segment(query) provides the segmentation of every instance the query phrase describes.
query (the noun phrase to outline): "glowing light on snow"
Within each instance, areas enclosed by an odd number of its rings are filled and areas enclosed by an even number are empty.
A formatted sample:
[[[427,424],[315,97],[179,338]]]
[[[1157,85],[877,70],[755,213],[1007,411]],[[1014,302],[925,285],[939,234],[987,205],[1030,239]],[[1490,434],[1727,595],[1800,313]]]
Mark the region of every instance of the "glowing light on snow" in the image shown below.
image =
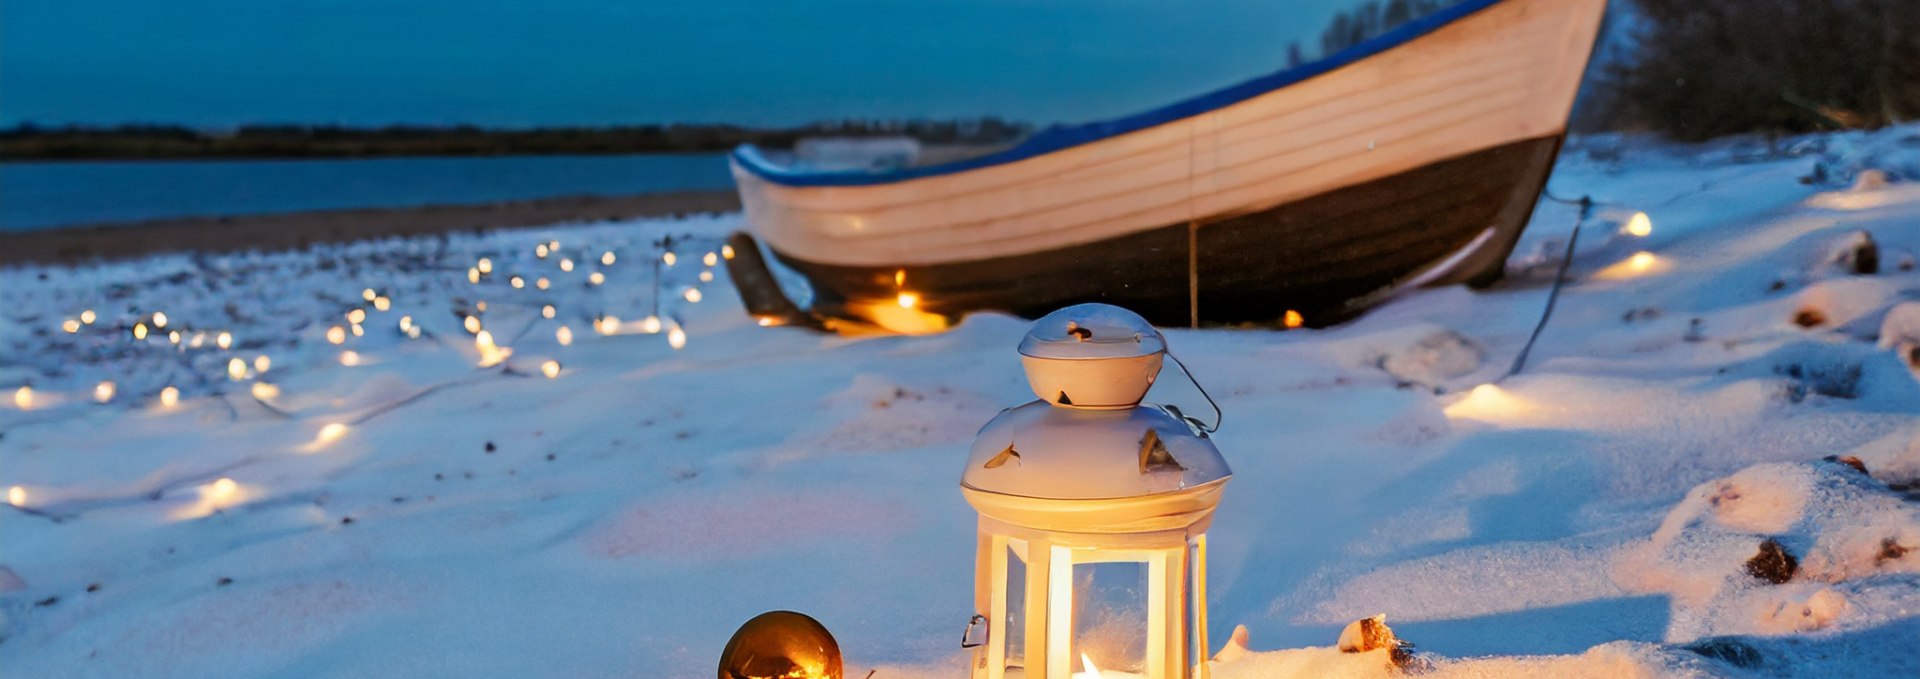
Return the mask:
[[[730,260],[735,257],[735,253],[734,248],[730,245],[723,245],[721,251],[722,257],[725,259]]]
[[[168,322],[168,318],[165,313],[156,311],[152,316],[153,326],[157,329],[164,329]]]
[[[568,326],[563,325],[555,330],[556,340],[561,346],[569,346],[573,340],[573,334],[571,330]]]
[[[542,306],[542,317],[544,318],[551,319],[555,317],[557,312],[555,307],[551,304]]]
[[[615,252],[609,251],[603,253],[600,261],[603,266],[610,266],[614,264],[616,260]]]
[[[148,328],[144,323],[138,322],[133,327],[132,334],[135,340],[145,340],[148,334]]]
[[[231,333],[223,331],[216,336],[215,343],[222,350],[231,348],[233,338]]]
[[[25,488],[16,484],[8,489],[7,498],[9,504],[18,507],[25,507],[27,503],[27,492]]]
[[[475,346],[479,353],[479,359],[478,366],[483,367],[492,367],[505,361],[512,353],[511,348],[501,347],[495,344],[493,337],[489,331],[482,330],[475,336]]]
[[[641,320],[641,331],[647,334],[656,334],[660,332],[662,327],[661,320],[656,316],[651,315]]]
[[[410,315],[403,315],[398,322],[398,326],[401,332],[409,332],[413,325],[413,323]]]
[[[371,300],[376,310],[383,312],[388,311],[391,307],[391,302],[390,298],[383,296],[378,296]]]
[[[481,274],[477,268],[469,268],[468,273],[468,279],[470,283],[477,284],[479,283]]]
[[[478,300],[475,307],[477,311],[483,313],[487,311],[488,305],[485,300]]]
[[[371,302],[378,296],[376,291],[371,288],[367,288],[363,290],[362,295],[363,300]]]
[[[714,277],[711,270],[704,270],[699,275],[699,280],[702,282],[711,282]]]
[[[231,380],[238,381],[244,379],[247,372],[247,362],[240,358],[236,357],[230,359],[227,367],[227,371]]]
[[[493,264],[490,258],[483,257],[478,260],[475,267],[481,274],[491,274],[493,270]]]
[[[481,332],[482,326],[480,319],[477,316],[469,315],[463,319],[463,326],[465,330],[471,334]]]
[[[406,331],[407,337],[418,339],[421,335],[421,330],[419,326],[415,325],[408,328]]]
[[[896,302],[899,307],[903,309],[914,309],[918,306],[920,299],[916,293],[902,291],[896,296]]]
[[[1283,316],[1283,326],[1288,329],[1294,329],[1304,326],[1304,318],[1302,314],[1295,310],[1287,310]]]
[[[1475,420],[1496,423],[1511,421],[1529,413],[1532,409],[1527,402],[1490,383],[1477,386],[1463,398],[1445,406],[1442,411],[1450,418]]]
[[[351,350],[347,350],[340,353],[339,360],[343,366],[354,367],[361,364],[361,356],[355,351]]]
[[[1629,220],[1625,226],[1624,231],[1629,234],[1638,237],[1645,237],[1650,235],[1652,231],[1652,225],[1650,219],[1646,213],[1642,212],[1636,212]]]
[[[1595,273],[1594,278],[1604,280],[1620,280],[1633,278],[1662,271],[1669,267],[1666,261],[1650,252],[1640,250],[1626,259],[1605,268]]]
[[[271,368],[271,359],[266,355],[263,354],[256,357],[253,362],[253,367],[257,373],[265,373]]]
[[[539,243],[535,249],[535,253],[538,258],[545,259],[549,254],[549,249],[546,243]]]
[[[772,316],[757,316],[756,319],[757,324],[761,327],[771,327],[781,324],[780,319]]]
[[[524,288],[525,283],[523,278],[517,275],[509,278],[509,283],[513,288],[518,289]]]
[[[62,327],[65,332],[70,334],[77,333],[80,328],[81,324],[78,320],[68,319],[62,323]]]
[[[177,405],[179,400],[179,391],[177,387],[167,386],[161,390],[159,397],[161,405],[167,408],[171,408]]]
[[[676,254],[670,251],[662,254],[662,260],[665,265],[669,267],[674,266],[677,260]]]
[[[619,329],[619,318],[610,315],[603,317],[596,322],[596,331],[604,335],[612,335]]]
[[[593,285],[602,285],[605,281],[605,277],[603,273],[599,272],[593,272],[589,277],[589,283]]]
[[[350,323],[357,324],[364,323],[366,319],[367,315],[364,309],[356,308],[346,313],[345,317]]]
[[[169,342],[174,345],[179,345],[181,342],[181,333],[177,330],[168,332],[168,336]]]
[[[690,303],[697,303],[701,301],[703,297],[702,293],[696,288],[689,288],[682,294],[685,300]]]
[[[561,247],[560,242],[556,239],[550,239],[547,243],[549,251],[557,254]]]
[[[550,379],[555,378],[559,375],[561,368],[560,364],[554,360],[548,360],[542,363],[541,368],[542,373]]]
[[[17,389],[14,395],[14,402],[16,406],[23,410],[31,408],[33,404],[34,394],[31,387],[23,385]]]
[[[544,290],[549,289],[550,285],[549,279],[545,277],[539,277],[535,284],[537,289]]]
[[[251,386],[250,392],[254,398],[261,400],[270,400],[278,397],[281,392],[280,388],[273,384],[262,382],[256,382]]]
[[[348,425],[336,422],[324,425],[318,432],[314,441],[315,447],[322,446],[333,442],[343,437],[348,431]]]
[[[668,342],[671,347],[676,350],[683,349],[687,342],[687,335],[678,323],[674,322],[669,324],[668,331]]]
[[[80,315],[80,321],[84,324],[90,324],[94,323],[97,317],[94,311],[90,309],[86,309]]]
[[[712,252],[708,252],[703,256],[702,261],[705,266],[711,267],[716,265],[718,261],[716,254]]]
[[[111,381],[101,381],[94,387],[94,397],[97,402],[104,403],[110,402],[113,398],[117,389],[115,383]]]
[[[343,344],[346,336],[346,332],[344,328],[340,326],[333,326],[328,329],[326,336],[328,342],[336,345]]]
[[[571,272],[574,267],[573,261],[569,258],[562,258],[559,262],[559,268],[564,272]]]
[[[211,484],[204,490],[204,496],[215,501],[224,501],[232,498],[239,492],[239,485],[230,478],[222,477]]]
[[[357,323],[349,325],[350,333],[355,337],[360,337],[364,336],[364,329],[362,325]]]

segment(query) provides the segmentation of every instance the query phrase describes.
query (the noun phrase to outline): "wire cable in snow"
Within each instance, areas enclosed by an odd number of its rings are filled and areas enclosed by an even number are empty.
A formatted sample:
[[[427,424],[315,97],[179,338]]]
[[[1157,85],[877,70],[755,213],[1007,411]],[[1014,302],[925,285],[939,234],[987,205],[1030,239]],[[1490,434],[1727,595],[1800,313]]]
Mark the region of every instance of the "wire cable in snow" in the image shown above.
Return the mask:
[[[1517,356],[1509,371],[1500,380],[1516,375],[1523,369],[1531,350],[1541,335],[1551,316],[1560,293],[1567,278],[1567,274],[1574,256],[1580,231],[1591,214],[1594,203],[1589,196],[1584,195],[1576,201],[1569,201],[1554,196],[1549,192],[1543,192],[1548,199],[1578,205],[1580,209],[1576,222],[1572,230],[1563,260],[1558,269],[1542,314],[1531,335]]]

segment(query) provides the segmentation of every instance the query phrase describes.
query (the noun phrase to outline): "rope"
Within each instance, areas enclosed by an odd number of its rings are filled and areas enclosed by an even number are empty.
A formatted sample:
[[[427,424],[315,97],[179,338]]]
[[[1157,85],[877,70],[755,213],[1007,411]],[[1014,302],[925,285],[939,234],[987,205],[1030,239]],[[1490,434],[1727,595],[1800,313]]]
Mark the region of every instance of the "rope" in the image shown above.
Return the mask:
[[[1590,216],[1595,203],[1589,196],[1584,195],[1576,201],[1567,200],[1552,195],[1550,191],[1543,190],[1543,195],[1556,202],[1578,205],[1580,209],[1576,222],[1572,230],[1563,260],[1558,269],[1542,314],[1531,335],[1517,356],[1509,371],[1496,382],[1516,375],[1521,372],[1531,351],[1549,321],[1567,277],[1567,273],[1573,260],[1578,238],[1582,227]]]

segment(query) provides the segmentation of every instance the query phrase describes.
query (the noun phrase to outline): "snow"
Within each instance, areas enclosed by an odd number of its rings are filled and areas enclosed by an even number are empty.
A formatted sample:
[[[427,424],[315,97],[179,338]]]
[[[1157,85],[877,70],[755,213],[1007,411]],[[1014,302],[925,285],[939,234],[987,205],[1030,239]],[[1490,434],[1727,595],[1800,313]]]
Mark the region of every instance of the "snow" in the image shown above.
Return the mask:
[[[517,675],[706,677],[733,628],[766,609],[804,610],[836,633],[853,677],[960,677],[966,658],[955,642],[971,611],[974,518],[955,485],[973,433],[1001,409],[1031,399],[1014,350],[1026,321],[981,313],[943,335],[843,337],[755,325],[706,258],[740,219],[724,216],[575,225],[235,255],[163,256],[122,263],[0,270],[0,396],[30,384],[24,407],[0,404],[0,487],[19,488],[19,506],[0,511],[0,664],[9,676]],[[1681,148],[1631,136],[1572,140],[1549,186],[1601,202],[1581,241],[1557,310],[1522,374],[1501,380],[1536,321],[1576,212],[1571,205],[1543,203],[1499,288],[1421,290],[1344,326],[1323,330],[1168,329],[1169,344],[1226,411],[1217,443],[1235,469],[1211,533],[1211,634],[1217,649],[1243,624],[1245,639],[1212,666],[1216,678],[1389,675],[1387,652],[1341,653],[1333,646],[1347,624],[1379,613],[1439,676],[1914,676],[1920,664],[1920,380],[1909,353],[1919,343],[1920,127],[1795,139],[1771,155],[1741,142]],[[1798,561],[1783,585],[1756,579],[1745,565],[1770,538]],[[1865,230],[1879,248],[1879,274],[1856,275],[1834,257]],[[512,355],[489,369],[462,322],[484,300],[483,327]],[[1179,380],[1164,380],[1150,397],[1204,410]],[[360,336],[326,339],[357,308],[368,314]],[[157,310],[169,318],[140,344],[129,333]],[[676,253],[655,296],[652,272],[663,247]],[[69,334],[61,326],[88,308],[99,317]],[[466,277],[484,256],[494,272],[476,285]],[[361,297],[369,287],[393,303],[381,312]],[[100,381],[115,382],[110,403],[93,402]],[[402,315],[424,331],[405,338]]]

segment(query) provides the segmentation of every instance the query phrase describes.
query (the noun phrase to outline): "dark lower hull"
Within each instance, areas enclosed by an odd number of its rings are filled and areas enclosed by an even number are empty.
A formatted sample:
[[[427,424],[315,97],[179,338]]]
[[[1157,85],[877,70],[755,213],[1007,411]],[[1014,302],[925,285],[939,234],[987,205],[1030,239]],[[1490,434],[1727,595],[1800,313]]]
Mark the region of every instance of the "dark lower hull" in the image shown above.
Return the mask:
[[[1197,319],[1210,323],[1276,323],[1290,310],[1301,312],[1308,325],[1329,325],[1349,318],[1382,299],[1383,293],[1461,252],[1491,227],[1493,234],[1432,282],[1486,284],[1497,280],[1551,170],[1562,137],[1555,135],[1504,145],[1255,212],[1209,219],[1194,227],[1184,222],[1112,239],[1053,250],[984,260],[902,268],[829,265],[774,254],[811,281],[815,296],[811,311],[819,316],[861,319],[861,308],[895,299],[902,287],[918,295],[918,309],[951,316],[979,310],[998,310],[1033,317],[1076,302],[1104,302],[1128,308],[1161,325],[1185,325],[1194,317],[1193,290],[1197,279]]]

